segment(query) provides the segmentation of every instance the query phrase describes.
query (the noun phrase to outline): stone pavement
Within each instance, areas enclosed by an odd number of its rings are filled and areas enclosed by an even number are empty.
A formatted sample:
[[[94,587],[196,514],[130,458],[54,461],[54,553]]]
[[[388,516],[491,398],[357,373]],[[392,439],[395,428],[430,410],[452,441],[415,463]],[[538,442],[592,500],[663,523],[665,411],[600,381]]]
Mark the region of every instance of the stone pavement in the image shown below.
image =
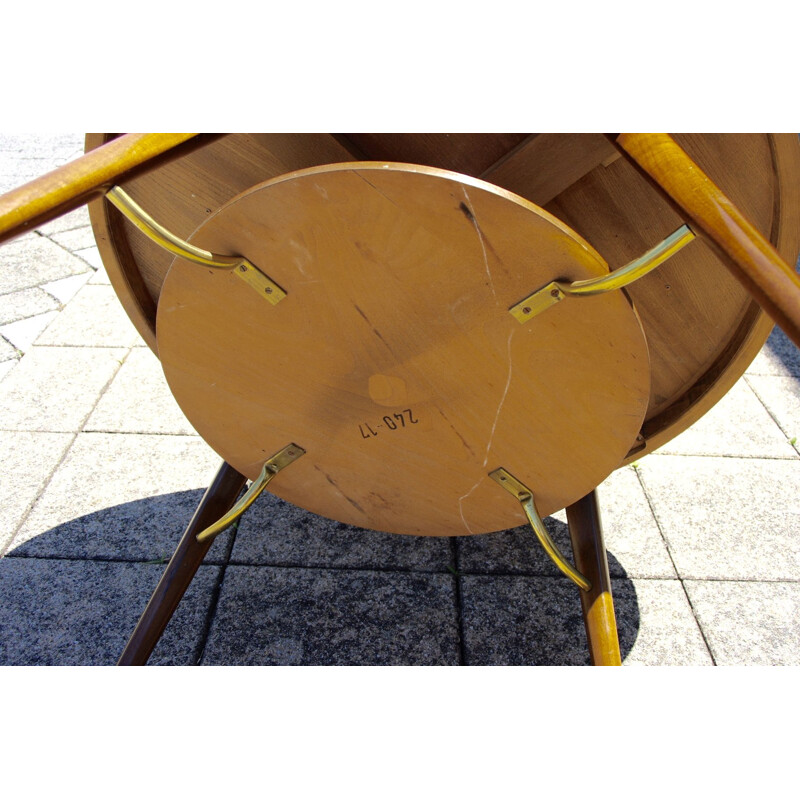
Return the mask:
[[[113,664],[120,653],[219,460],[193,430],[171,398],[156,358],[142,343],[118,303],[100,262],[84,208],[0,247],[0,664]],[[265,494],[232,530],[217,540],[149,663],[158,664],[393,664],[426,665],[583,664],[588,662],[577,590],[549,563],[527,529],[456,539],[392,536],[329,522]],[[625,665],[800,664],[800,354],[778,330],[730,394],[698,424],[659,451],[612,475],[599,490]],[[9,190],[82,153],[82,135],[0,135],[0,193]],[[555,540],[570,553],[563,511],[546,521]]]

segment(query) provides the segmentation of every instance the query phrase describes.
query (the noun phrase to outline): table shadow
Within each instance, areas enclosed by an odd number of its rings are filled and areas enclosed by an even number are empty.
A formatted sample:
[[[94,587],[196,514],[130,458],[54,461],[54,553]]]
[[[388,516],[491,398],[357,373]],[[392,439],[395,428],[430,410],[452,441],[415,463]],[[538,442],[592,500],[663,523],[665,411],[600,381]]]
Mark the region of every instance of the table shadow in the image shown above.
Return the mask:
[[[419,665],[576,665],[589,663],[577,588],[550,563],[528,528],[478,536],[450,538],[398,536],[361,529],[324,519],[265,493],[242,520],[240,528],[222,535],[213,547],[150,660],[150,664]],[[0,562],[0,664],[114,664],[163,571],[202,492],[192,491],[151,497],[105,509],[63,523],[10,550]],[[633,648],[640,622],[636,591],[618,560],[609,552],[622,658]],[[565,554],[571,556],[567,525],[553,518],[546,519],[550,534]]]

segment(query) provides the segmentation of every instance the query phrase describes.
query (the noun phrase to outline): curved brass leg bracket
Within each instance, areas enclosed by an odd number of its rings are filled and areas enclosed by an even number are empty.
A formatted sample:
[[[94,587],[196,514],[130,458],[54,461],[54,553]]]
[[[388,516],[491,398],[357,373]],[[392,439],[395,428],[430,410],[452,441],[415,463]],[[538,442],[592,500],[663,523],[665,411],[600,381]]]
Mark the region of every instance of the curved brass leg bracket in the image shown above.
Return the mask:
[[[537,537],[547,554],[560,570],[584,591],[591,590],[592,583],[573,567],[566,559],[550,536],[536,508],[532,492],[523,484],[502,467],[490,473],[490,477],[518,499]]]
[[[554,281],[541,288],[510,308],[508,312],[521,323],[525,323],[553,305],[568,297],[586,297],[622,289],[650,272],[695,239],[695,235],[688,225],[683,225],[660,243],[635,260],[607,275],[592,279],[572,282]]]
[[[286,297],[286,292],[253,264],[241,256],[227,256],[215,254],[187,242],[165,228],[148,214],[120,187],[116,186],[107,191],[106,197],[127,219],[149,238],[162,248],[190,262],[217,269],[233,271],[236,276],[243,280],[272,304],[276,304]]]
[[[306,450],[294,444],[290,444],[268,459],[264,465],[260,474],[256,480],[252,482],[244,496],[219,520],[198,534],[196,538],[199,543],[217,536],[233,523],[248,509],[278,472],[305,454]]]

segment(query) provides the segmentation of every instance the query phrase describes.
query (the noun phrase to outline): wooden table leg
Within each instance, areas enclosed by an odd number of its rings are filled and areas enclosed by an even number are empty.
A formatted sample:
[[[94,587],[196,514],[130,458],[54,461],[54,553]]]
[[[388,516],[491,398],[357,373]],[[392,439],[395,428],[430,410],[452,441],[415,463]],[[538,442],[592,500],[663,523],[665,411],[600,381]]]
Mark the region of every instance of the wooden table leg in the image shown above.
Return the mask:
[[[197,534],[223,516],[234,504],[247,479],[224,461],[214,480],[205,493],[127,644],[117,665],[145,665],[212,543],[213,539],[199,544],[196,539]]]
[[[594,491],[566,509],[575,563],[578,570],[592,582],[592,590],[580,592],[583,613],[591,659],[594,665],[621,665],[621,659],[606,550],[604,543],[596,492]]]

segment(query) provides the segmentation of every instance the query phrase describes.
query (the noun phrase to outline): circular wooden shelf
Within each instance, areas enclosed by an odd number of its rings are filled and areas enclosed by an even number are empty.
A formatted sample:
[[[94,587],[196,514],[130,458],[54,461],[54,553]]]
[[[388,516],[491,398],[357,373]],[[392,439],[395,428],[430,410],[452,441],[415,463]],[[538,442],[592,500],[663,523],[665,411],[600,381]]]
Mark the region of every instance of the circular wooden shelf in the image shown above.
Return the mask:
[[[541,208],[491,184],[434,168],[369,162],[309,168],[257,185],[224,205],[198,228],[189,241],[217,253],[243,255],[288,293],[275,306],[235,275],[175,260],[166,275],[158,302],[157,344],[167,380],[184,413],[207,442],[239,471],[254,479],[268,457],[293,441],[307,452],[274,480],[269,490],[297,505],[341,522],[390,532],[429,535],[459,535],[502,530],[525,522],[520,505],[488,476],[502,466],[532,489],[542,515],[551,513],[585,496],[624,460],[640,431],[650,396],[649,350],[637,315],[625,292],[562,302],[523,326],[507,312],[512,305],[554,278],[580,280],[608,273],[608,265],[588,243]]]

